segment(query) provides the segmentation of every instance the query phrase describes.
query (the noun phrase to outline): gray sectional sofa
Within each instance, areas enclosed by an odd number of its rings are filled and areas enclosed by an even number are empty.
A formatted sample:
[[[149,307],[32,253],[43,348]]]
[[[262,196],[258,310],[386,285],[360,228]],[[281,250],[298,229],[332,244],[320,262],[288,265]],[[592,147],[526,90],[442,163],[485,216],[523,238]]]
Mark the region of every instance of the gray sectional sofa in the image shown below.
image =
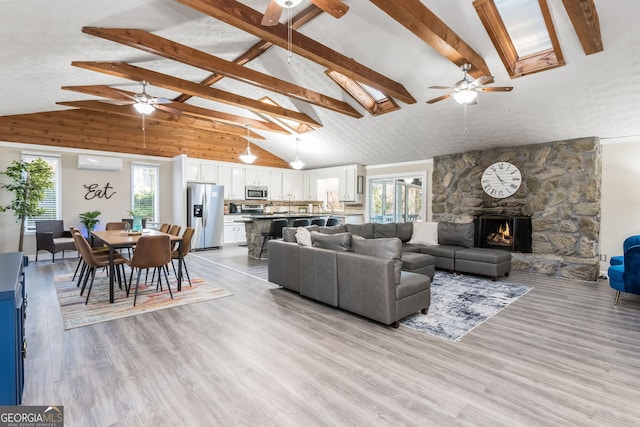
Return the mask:
[[[272,240],[268,242],[268,277],[269,281],[307,297],[332,306],[337,307],[396,328],[402,318],[419,311],[426,314],[430,303],[430,290],[431,278],[426,275],[401,270],[402,243],[396,238],[383,238],[372,240],[356,237],[347,232],[328,234],[312,231],[310,234],[312,245],[308,246],[285,240]]]

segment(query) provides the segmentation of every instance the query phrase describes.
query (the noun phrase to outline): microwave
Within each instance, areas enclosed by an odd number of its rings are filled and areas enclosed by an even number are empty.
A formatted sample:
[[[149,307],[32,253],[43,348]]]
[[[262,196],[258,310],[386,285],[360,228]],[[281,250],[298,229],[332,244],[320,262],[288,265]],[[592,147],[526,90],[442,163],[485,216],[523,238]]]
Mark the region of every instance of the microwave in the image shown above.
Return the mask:
[[[268,200],[268,187],[264,186],[245,186],[245,200]]]

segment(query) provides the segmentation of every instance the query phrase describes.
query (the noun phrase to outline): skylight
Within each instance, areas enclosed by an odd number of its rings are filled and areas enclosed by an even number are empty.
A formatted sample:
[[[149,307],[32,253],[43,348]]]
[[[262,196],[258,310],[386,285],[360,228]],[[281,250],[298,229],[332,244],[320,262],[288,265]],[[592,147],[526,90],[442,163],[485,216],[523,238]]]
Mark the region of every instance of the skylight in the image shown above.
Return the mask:
[[[394,100],[381,91],[363,83],[346,76],[334,70],[324,71],[330,78],[344,89],[348,93],[370,113],[375,116],[397,110],[400,108]]]
[[[494,3],[510,36],[519,57],[523,57],[553,48],[540,6],[537,0],[494,0]]]

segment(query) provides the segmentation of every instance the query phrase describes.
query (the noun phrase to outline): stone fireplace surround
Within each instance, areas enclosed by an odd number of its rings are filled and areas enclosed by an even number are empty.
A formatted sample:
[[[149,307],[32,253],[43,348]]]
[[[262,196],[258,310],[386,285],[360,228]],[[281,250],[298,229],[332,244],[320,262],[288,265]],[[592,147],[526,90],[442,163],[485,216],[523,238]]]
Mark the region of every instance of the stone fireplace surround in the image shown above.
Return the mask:
[[[434,158],[432,184],[432,221],[472,222],[479,215],[531,216],[532,228],[532,253],[513,253],[512,270],[557,277],[584,280],[596,280],[599,274],[599,262],[598,258],[600,223],[601,166],[601,149],[598,137],[590,137],[570,140],[448,155]],[[499,161],[509,161],[520,168],[523,179],[522,185],[513,196],[503,199],[494,199],[483,192],[480,182],[483,171],[490,165]]]

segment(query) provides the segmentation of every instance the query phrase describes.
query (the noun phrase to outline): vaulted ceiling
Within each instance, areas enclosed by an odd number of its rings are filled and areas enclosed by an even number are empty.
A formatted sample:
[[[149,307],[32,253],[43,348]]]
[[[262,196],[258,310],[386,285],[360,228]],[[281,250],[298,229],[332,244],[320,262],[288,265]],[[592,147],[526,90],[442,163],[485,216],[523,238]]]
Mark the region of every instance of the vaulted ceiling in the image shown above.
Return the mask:
[[[192,157],[236,161],[245,147],[247,133],[258,164],[283,167],[296,155],[296,138],[300,138],[299,151],[308,168],[353,163],[370,165],[426,159],[443,154],[590,136],[619,140],[630,137],[640,139],[640,81],[639,33],[631,31],[640,6],[636,0],[548,0],[550,16],[554,23],[565,66],[512,79],[471,0],[344,0],[349,9],[339,20],[305,0],[293,10],[292,57],[288,60],[286,10],[277,26],[260,24],[269,0],[132,0],[125,2],[67,0],[63,2],[0,0],[3,66],[1,70],[3,102],[0,106],[0,140],[171,157],[183,153]],[[472,63],[471,76],[493,75],[492,85],[515,87],[512,92],[480,92],[477,104],[465,108],[450,98],[430,105],[426,101],[447,93],[429,86],[451,86],[463,77],[459,65]],[[369,85],[394,99],[393,111],[374,116],[328,76],[328,69]],[[152,96],[170,99],[143,120],[130,104],[133,95],[140,92],[142,80],[150,82],[145,90]]]

